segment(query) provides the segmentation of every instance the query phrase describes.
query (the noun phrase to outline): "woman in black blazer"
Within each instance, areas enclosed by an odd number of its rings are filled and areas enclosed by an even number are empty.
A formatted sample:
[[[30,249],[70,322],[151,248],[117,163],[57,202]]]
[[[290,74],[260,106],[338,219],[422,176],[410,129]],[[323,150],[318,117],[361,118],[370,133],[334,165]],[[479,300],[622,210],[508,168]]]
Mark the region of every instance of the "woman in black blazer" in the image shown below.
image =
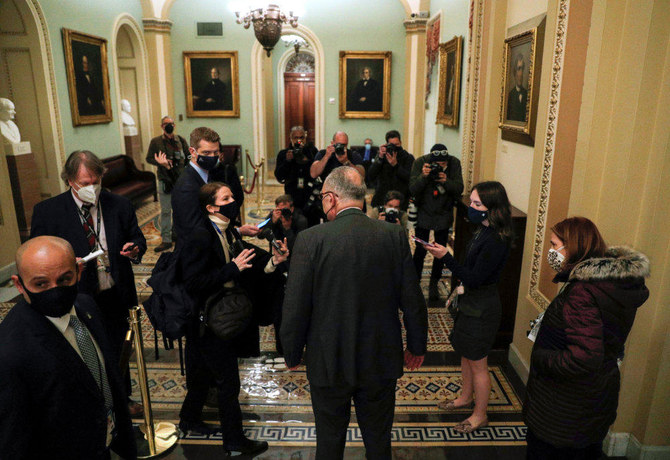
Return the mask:
[[[233,234],[237,231],[228,224],[237,217],[239,210],[229,186],[219,181],[203,185],[199,194],[200,208],[208,217],[193,228],[178,256],[180,272],[187,291],[194,299],[195,311],[186,336],[187,384],[188,391],[180,413],[180,428],[184,433],[209,434],[222,431],[224,450],[246,454],[259,452],[267,448],[267,442],[254,441],[246,438],[243,433],[241,412],[238,399],[240,388],[238,357],[249,356],[248,348],[258,348],[258,326],[252,323],[247,330],[238,337],[225,341],[217,337],[208,328],[203,327],[199,317],[207,298],[224,287],[233,287],[241,272],[261,264],[265,273],[272,273],[276,266],[286,260],[289,254],[285,243],[280,243],[284,253],[265,254],[255,261],[255,249],[243,249],[236,257],[233,253],[232,242],[240,236]],[[221,427],[212,427],[202,422],[202,411],[211,381],[216,383]]]
[[[501,321],[502,309],[497,286],[501,272],[508,258],[513,234],[511,219],[511,207],[504,187],[498,182],[481,182],[473,187],[470,197],[471,204],[468,210],[468,219],[477,226],[473,238],[468,244],[464,263],[460,264],[449,254],[446,247],[436,243],[424,246],[435,257],[444,260],[444,264],[463,285],[464,294],[459,297],[459,312],[449,338],[455,351],[461,355],[463,385],[461,395],[453,401],[444,401],[438,404],[439,409],[450,410],[472,407],[474,397],[474,410],[471,416],[454,427],[456,432],[469,433],[488,424],[486,411],[491,387],[487,358],[495,339]]]

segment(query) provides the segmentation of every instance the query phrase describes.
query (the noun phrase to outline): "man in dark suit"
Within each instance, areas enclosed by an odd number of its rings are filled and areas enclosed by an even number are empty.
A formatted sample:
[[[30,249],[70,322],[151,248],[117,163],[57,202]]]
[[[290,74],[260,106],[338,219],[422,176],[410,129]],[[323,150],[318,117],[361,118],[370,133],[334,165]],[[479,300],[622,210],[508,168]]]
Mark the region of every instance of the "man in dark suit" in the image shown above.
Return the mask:
[[[516,56],[514,73],[515,79],[515,87],[510,90],[507,103],[507,119],[510,120],[524,122],[526,122],[527,90],[523,85],[523,77],[525,66],[525,61],[522,54]]]
[[[122,383],[118,373],[117,361],[106,339],[102,316],[91,297],[78,293],[77,284],[81,271],[70,243],[60,238],[45,236],[29,240],[20,247],[16,255],[18,274],[11,277],[23,298],[14,306],[0,326],[0,446],[0,459],[110,459],[110,448],[125,459],[136,459],[136,447]]]
[[[365,445],[367,458],[382,459],[391,458],[391,430],[393,421],[396,381],[403,373],[403,346],[398,309],[402,310],[407,333],[406,366],[412,371],[422,364],[427,342],[427,310],[413,266],[407,237],[400,226],[368,218],[362,211],[366,189],[363,178],[353,167],[340,167],[331,172],[324,184],[321,195],[324,212],[330,222],[305,230],[299,234],[294,247],[283,309],[281,335],[287,367],[294,369],[300,364],[305,345],[307,349],[305,358],[317,433],[317,459],[342,459],[343,455],[352,397]]]
[[[212,129],[205,127],[200,127],[193,130],[190,135],[190,160],[177,182],[172,192],[171,202],[173,215],[173,225],[177,238],[175,250],[182,248],[191,231],[200,223],[207,223],[204,215],[200,210],[198,197],[200,188],[207,182],[224,181],[226,172],[224,168],[218,166],[220,159],[220,136]],[[255,236],[259,231],[256,226],[244,225],[237,230],[244,236]]]
[[[357,83],[350,96],[350,100],[347,109],[353,111],[383,111],[382,91],[381,87],[377,80],[371,78],[371,72],[369,67],[365,67],[361,73],[362,78]]]
[[[194,96],[196,103],[196,110],[232,110],[232,106],[231,103],[226,96],[226,88],[224,82],[219,77],[219,73],[218,68],[214,67],[210,69],[211,79],[203,86],[199,96]]]
[[[102,92],[98,82],[94,77],[90,70],[90,66],[88,58],[84,55],[82,58],[81,68],[76,74],[76,87],[78,106],[80,115],[97,115],[104,114],[105,110],[103,101]]]
[[[61,177],[70,186],[70,190],[37,204],[33,211],[30,238],[45,235],[57,236],[71,243],[77,257],[83,257],[99,249],[106,251],[103,255],[87,263],[78,285],[80,292],[93,296],[102,313],[110,342],[116,355],[120,356],[122,346],[128,326],[128,309],[139,304],[131,262],[139,263],[146,249],[146,241],[138,225],[135,211],[130,201],[123,197],[101,190],[101,181],[105,164],[90,151],[80,150],[72,153],[65,163]],[[139,416],[142,411],[141,405],[129,401],[132,416]],[[131,393],[129,371],[126,375],[127,396]]]

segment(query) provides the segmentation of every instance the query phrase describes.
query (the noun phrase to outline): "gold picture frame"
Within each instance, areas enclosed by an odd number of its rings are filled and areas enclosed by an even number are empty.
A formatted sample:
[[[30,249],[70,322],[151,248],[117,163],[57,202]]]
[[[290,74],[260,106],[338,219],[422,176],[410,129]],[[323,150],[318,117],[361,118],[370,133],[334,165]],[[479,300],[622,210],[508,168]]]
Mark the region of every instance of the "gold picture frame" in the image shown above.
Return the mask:
[[[441,124],[451,127],[458,127],[459,120],[462,56],[463,37],[459,36],[454,36],[451,40],[439,45],[440,66],[439,77],[439,87],[438,106],[436,118],[436,124]]]
[[[534,145],[534,133],[536,124],[538,103],[544,29],[544,21],[541,25],[506,39],[504,45],[504,53],[502,83],[499,124],[502,131],[502,139],[529,145]]]
[[[362,51],[340,51],[339,66],[339,118],[352,119],[390,119],[391,61],[392,52]],[[364,75],[367,69],[367,77]]]
[[[206,117],[239,118],[240,113],[238,77],[238,51],[200,51],[198,52],[183,52],[186,104],[186,111],[187,117]]]
[[[64,28],[62,32],[69,96],[73,126],[107,123],[113,121],[112,113],[107,61],[107,39]]]

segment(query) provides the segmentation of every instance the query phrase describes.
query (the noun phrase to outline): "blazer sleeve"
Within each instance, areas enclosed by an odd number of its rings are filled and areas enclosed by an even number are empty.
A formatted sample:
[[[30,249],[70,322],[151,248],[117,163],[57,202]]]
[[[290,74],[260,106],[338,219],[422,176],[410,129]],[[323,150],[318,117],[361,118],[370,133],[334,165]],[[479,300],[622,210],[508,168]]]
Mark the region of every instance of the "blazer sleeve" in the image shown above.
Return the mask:
[[[198,193],[199,187],[197,183],[192,182],[187,175],[191,173],[186,167],[171,194],[171,204],[173,215],[173,219],[177,235],[182,234],[184,235],[192,232],[196,224],[202,221],[201,213],[198,203]]]
[[[0,353],[0,403],[0,414],[2,414],[2,421],[0,425],[0,458],[7,459],[27,459],[31,451],[31,445],[38,438],[38,433],[33,433],[34,422],[31,418],[29,386],[22,381],[14,359],[8,357],[6,353]]]
[[[401,303],[400,308],[403,313],[403,320],[407,334],[407,349],[413,354],[419,356],[425,355],[427,348],[428,327],[427,310],[425,299],[421,291],[419,281],[413,263],[409,243],[402,229],[397,229],[397,237],[399,244],[402,269],[401,294]]]
[[[146,239],[138,225],[137,217],[131,203],[129,202],[124,202],[122,215],[123,217],[123,230],[124,234],[121,243],[121,248],[125,243],[130,242],[136,244],[139,249],[138,255],[135,261],[139,263],[147,249]]]
[[[562,350],[540,349],[534,349],[531,358],[531,364],[542,374],[562,379],[568,379],[576,377],[586,377],[592,375],[601,369],[605,354],[604,348],[603,324],[600,312],[595,299],[581,282],[570,289],[563,304],[563,316],[566,326],[565,330],[566,348]]]
[[[282,150],[277,155],[275,171],[274,172],[275,176],[280,183],[284,183],[289,177],[290,168],[288,162],[286,158],[287,150]]]
[[[462,282],[466,288],[477,288],[496,271],[500,269],[500,260],[506,256],[507,252],[507,244],[501,240],[495,238],[491,238],[482,249],[477,258],[472,269],[458,263],[450,253],[446,253],[443,259],[445,266],[451,270],[455,277]]]
[[[294,246],[282,312],[282,319],[280,331],[281,342],[283,346],[286,363],[289,368],[294,367],[300,364],[307,339],[307,334],[311,318],[313,304],[312,289],[314,268],[309,246],[309,242],[304,233],[299,233]]]

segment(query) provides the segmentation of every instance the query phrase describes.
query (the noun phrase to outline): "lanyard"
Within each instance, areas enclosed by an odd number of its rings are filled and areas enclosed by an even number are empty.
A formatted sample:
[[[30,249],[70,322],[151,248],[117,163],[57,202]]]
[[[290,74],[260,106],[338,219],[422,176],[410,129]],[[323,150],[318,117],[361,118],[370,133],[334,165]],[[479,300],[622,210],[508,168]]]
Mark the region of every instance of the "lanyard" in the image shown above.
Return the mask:
[[[97,225],[97,231],[96,228],[92,228],[97,244],[100,249],[107,250],[103,247],[99,237],[101,230],[101,209],[99,205],[97,207],[97,219],[96,217]],[[77,206],[78,215],[79,215],[82,226],[85,222],[88,225],[87,219],[85,217],[80,207]],[[90,208],[89,211],[90,214]]]

